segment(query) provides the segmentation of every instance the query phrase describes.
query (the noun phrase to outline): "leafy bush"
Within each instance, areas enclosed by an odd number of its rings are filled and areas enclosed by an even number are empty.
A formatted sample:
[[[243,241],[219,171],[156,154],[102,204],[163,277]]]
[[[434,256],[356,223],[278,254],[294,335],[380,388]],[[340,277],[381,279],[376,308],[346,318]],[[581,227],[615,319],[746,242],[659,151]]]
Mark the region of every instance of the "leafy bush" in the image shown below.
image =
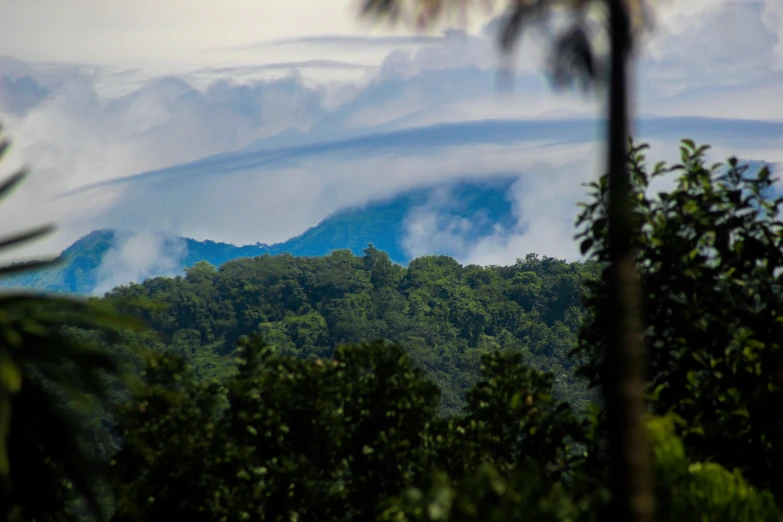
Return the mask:
[[[751,172],[731,157],[726,165],[705,165],[706,146],[698,147],[688,139],[683,141],[680,164],[669,167],[661,162],[650,171],[645,164],[644,145],[631,147],[628,164],[633,180],[634,215],[641,233],[634,239],[644,292],[644,320],[649,356],[650,391],[653,409],[658,414],[674,413],[689,421],[677,427],[690,456],[698,460],[713,460],[731,468],[738,468],[751,483],[783,496],[783,451],[778,443],[783,435],[783,417],[771,413],[783,399],[780,376],[783,369],[783,295],[780,290],[783,270],[783,224],[777,216],[783,199],[772,199],[774,179],[767,167]],[[608,286],[605,278],[588,282],[586,305],[591,315],[580,334],[580,354],[589,356],[589,363],[582,370],[595,386],[600,383],[602,337],[612,326],[612,319],[600,313],[606,304]],[[600,264],[608,260],[605,197],[608,179],[590,184],[591,198],[579,219],[583,250]],[[649,195],[650,181],[671,173],[678,175],[673,189]]]

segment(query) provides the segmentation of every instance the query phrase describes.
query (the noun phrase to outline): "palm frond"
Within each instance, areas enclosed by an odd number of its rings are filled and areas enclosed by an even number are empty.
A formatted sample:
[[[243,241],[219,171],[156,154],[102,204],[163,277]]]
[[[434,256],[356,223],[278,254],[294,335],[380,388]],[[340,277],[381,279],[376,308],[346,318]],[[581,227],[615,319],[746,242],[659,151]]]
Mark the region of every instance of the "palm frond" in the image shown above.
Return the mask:
[[[549,59],[549,67],[553,86],[559,89],[572,88],[576,82],[584,91],[588,91],[599,79],[596,60],[593,48],[583,26],[576,24],[567,31],[559,35],[555,40]]]
[[[420,29],[429,28],[447,12],[449,7],[466,11],[466,6],[480,4],[488,12],[495,12],[498,5],[503,6],[499,27],[498,44],[503,55],[512,55],[527,28],[534,27],[549,35],[550,43],[549,72],[553,85],[560,90],[577,85],[586,90],[600,81],[603,73],[590,33],[586,30],[584,19],[588,13],[599,12],[604,19],[607,0],[369,0],[361,0],[360,16],[395,24],[406,22]],[[631,20],[631,43],[635,42],[653,26],[654,0],[621,0]],[[552,20],[560,13],[573,16],[578,20],[564,31],[553,30]],[[514,74],[508,64],[499,77],[507,83]],[[603,19],[603,30],[607,33],[612,29]],[[423,18],[427,23],[422,25]]]
[[[382,19],[384,18],[394,23],[398,20],[402,11],[402,6],[400,0],[365,0],[362,4],[360,10],[361,17],[370,17],[376,19]]]
[[[20,169],[0,184],[0,198],[6,197],[15,188],[27,177],[28,173],[27,169]],[[2,157],[9,147],[9,142],[4,140],[5,141],[0,142],[0,158]]]
[[[54,231],[56,229],[51,225],[44,225],[24,232],[20,232],[4,238],[0,238],[0,250],[15,246],[18,246],[27,242],[37,239]]]
[[[66,323],[72,326],[81,328],[114,330],[119,329],[139,329],[142,325],[141,320],[121,316],[117,314],[115,310],[105,303],[100,301],[69,296],[53,295],[33,291],[21,290],[16,290],[10,293],[0,294],[0,315],[10,319],[23,317],[30,321],[35,321],[46,324],[61,324]]]
[[[124,377],[118,358],[103,347],[76,339],[65,327],[71,327],[108,332],[140,328],[141,322],[120,317],[113,309],[95,300],[50,295],[26,291],[8,291],[0,295],[0,522],[8,521],[9,509],[21,510],[25,518],[33,520],[44,514],[63,510],[68,502],[65,484],[85,501],[93,514],[103,515],[97,493],[103,464],[89,448],[96,435],[91,424],[73,408],[73,404],[93,405],[105,403],[110,397],[110,377]],[[46,225],[0,238],[0,251],[12,248],[41,237],[55,229]],[[60,260],[29,261],[0,267],[0,276],[9,276],[20,272],[50,267]],[[0,198],[6,196],[26,178],[27,170],[20,170],[0,183]],[[0,142],[0,158],[9,149],[9,142],[4,140]]]
[[[91,440],[92,434],[85,424],[66,408],[65,402],[36,378],[26,381],[24,388],[13,400],[14,417],[9,438],[9,446],[14,448],[11,457],[14,500],[28,510],[59,510],[64,506],[52,505],[51,500],[37,494],[40,484],[55,484],[66,479],[72,485],[75,493],[84,498],[92,512],[100,517],[104,514],[99,498],[97,477],[101,476],[104,465],[95,455],[91,455],[85,444]],[[28,468],[32,456],[52,461],[56,466],[44,466],[42,462],[35,466],[39,471],[49,469],[45,476],[30,476]]]

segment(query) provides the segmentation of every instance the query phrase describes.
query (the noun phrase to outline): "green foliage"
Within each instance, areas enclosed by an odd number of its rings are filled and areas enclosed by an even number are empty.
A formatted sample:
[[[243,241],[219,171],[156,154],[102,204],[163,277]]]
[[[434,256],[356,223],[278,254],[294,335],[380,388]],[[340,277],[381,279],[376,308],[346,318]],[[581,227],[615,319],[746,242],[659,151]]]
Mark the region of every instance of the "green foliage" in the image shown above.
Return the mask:
[[[200,378],[229,377],[234,370],[228,355],[239,337],[259,333],[280,353],[315,359],[330,358],[336,345],[380,338],[402,345],[428,378],[437,383],[442,392],[442,412],[452,416],[464,407],[464,394],[477,380],[481,354],[510,349],[524,353],[532,365],[554,374],[557,397],[569,399],[576,409],[584,409],[591,398],[584,383],[574,377],[573,369],[578,362],[569,357],[581,320],[580,290],[583,281],[596,276],[595,266],[530,256],[509,267],[462,266],[446,256],[430,256],[413,260],[407,268],[393,264],[387,255],[370,246],[360,258],[344,250],[319,258],[300,258],[288,255],[266,256],[229,262],[217,269],[201,263],[188,270],[185,277],[157,278],[112,290],[105,299],[117,308],[146,320],[157,335],[156,349],[176,353],[190,361]]]
[[[468,392],[466,413],[450,420],[439,457],[439,468],[456,477],[477,470],[488,463],[504,474],[531,460],[544,472],[553,477],[559,477],[570,468],[574,460],[572,444],[585,442],[582,424],[567,404],[555,402],[552,397],[553,375],[539,372],[523,364],[521,353],[506,352],[484,355],[481,368],[481,380]]]
[[[644,145],[632,147],[628,162],[633,178],[634,214],[640,233],[635,239],[645,299],[644,318],[649,356],[650,391],[654,410],[661,415],[670,411],[689,421],[679,428],[689,455],[700,460],[714,460],[730,468],[737,468],[753,484],[783,495],[783,453],[777,443],[783,433],[783,420],[771,413],[783,398],[780,381],[783,304],[780,291],[780,275],[783,264],[783,226],[777,215],[782,200],[770,198],[773,180],[767,167],[753,173],[732,158],[726,167],[705,165],[706,146],[698,148],[687,139],[681,148],[681,163],[671,167],[658,163],[650,173],[644,162]],[[600,382],[600,345],[613,320],[598,313],[607,301],[606,278],[589,283],[586,304],[592,315],[580,336],[581,353],[591,355],[584,372],[595,383]],[[608,260],[605,197],[608,182],[606,177],[590,185],[592,201],[585,205],[579,221],[584,248],[599,263]],[[673,172],[677,175],[675,188],[650,196],[648,189],[652,180]]]
[[[210,468],[218,465],[223,456],[214,452],[215,423],[225,391],[216,383],[197,382],[181,359],[174,356],[150,352],[143,377],[146,384],[136,392],[131,400],[120,406],[117,417],[117,428],[123,439],[122,449],[111,460],[111,484],[114,490],[115,520],[139,520],[151,513],[160,517],[173,516],[178,512],[198,518],[198,510],[190,510],[187,504],[181,503],[178,488],[171,488],[178,482],[187,481],[190,492],[198,492],[202,499],[209,499],[210,492],[204,489],[205,476]]]
[[[151,357],[147,389],[122,407],[119,419],[126,442],[114,460],[118,520],[161,520],[175,516],[194,520],[290,520],[294,519],[319,520],[372,519],[380,498],[399,493],[423,464],[428,446],[427,429],[436,421],[438,389],[426,380],[401,348],[380,343],[338,347],[332,360],[306,360],[278,355],[258,339],[242,339],[238,373],[223,385],[197,383],[176,358],[158,355]],[[221,409],[219,396],[227,399]]]
[[[658,487],[658,501],[659,519],[665,521],[694,520],[716,522],[769,522],[782,520],[783,513],[776,505],[771,494],[766,491],[758,491],[748,484],[738,471],[731,472],[716,463],[689,463],[685,454],[685,446],[675,434],[675,424],[684,424],[683,420],[673,416],[654,418],[647,425],[655,455],[655,468]]]
[[[504,522],[514,520],[524,520],[534,522],[570,522],[596,520],[592,515],[590,497],[580,501],[575,501],[571,492],[560,482],[554,481],[540,472],[535,466],[528,466],[510,475],[504,475],[489,465],[484,465],[475,472],[455,481],[442,472],[429,476],[421,487],[410,488],[386,504],[380,521],[389,522]]]
[[[258,338],[242,338],[235,376],[220,384],[199,382],[181,360],[171,355],[151,354],[145,376],[146,386],[120,408],[118,422],[125,442],[113,459],[116,520],[161,520],[175,516],[199,520],[377,520],[406,489],[441,469],[454,477],[483,470],[489,465],[505,474],[523,465],[540,467],[549,481],[559,479],[573,458],[566,438],[578,438],[580,420],[551,398],[552,377],[523,366],[517,353],[484,355],[481,380],[471,393],[467,413],[448,420],[438,416],[438,388],[427,380],[402,348],[381,342],[337,347],[331,360],[298,358],[279,354]]]
[[[583,522],[604,520],[609,498],[609,492],[589,476],[577,474],[569,481],[554,480],[538,466],[530,463],[509,473],[503,473],[487,463],[475,471],[455,478],[441,472],[428,475],[419,486],[409,488],[400,495],[386,502],[382,520],[392,522],[449,522],[529,520],[547,522]],[[776,506],[770,493],[756,490],[746,482],[738,472],[730,472],[716,463],[693,463],[686,457],[683,443],[675,434],[674,423],[683,421],[670,416],[649,419],[648,429],[655,457],[654,461],[657,489],[658,520],[669,522],[690,521],[741,522],[781,520],[783,513]]]

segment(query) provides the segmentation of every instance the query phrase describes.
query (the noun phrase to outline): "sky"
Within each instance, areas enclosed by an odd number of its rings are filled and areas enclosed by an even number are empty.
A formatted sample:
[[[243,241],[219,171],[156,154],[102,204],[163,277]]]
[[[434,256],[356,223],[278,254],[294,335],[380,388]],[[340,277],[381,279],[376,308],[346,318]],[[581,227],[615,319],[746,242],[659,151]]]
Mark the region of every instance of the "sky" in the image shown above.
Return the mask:
[[[223,0],[130,0],[115,3],[98,0],[12,0],[0,3],[0,120],[15,146],[0,166],[3,176],[26,164],[34,173],[23,187],[0,206],[0,234],[52,220],[61,227],[57,234],[14,255],[37,256],[56,253],[91,230],[110,227],[242,244],[286,241],[339,209],[387,197],[414,187],[444,184],[452,180],[512,173],[520,177],[508,195],[515,202],[517,228],[501,231],[463,249],[446,245],[463,263],[506,264],[530,252],[571,259],[579,258],[572,230],[578,201],[584,197],[582,183],[596,177],[603,166],[602,130],[592,121],[602,113],[596,98],[552,91],[540,70],[544,55],[540,39],[531,33],[520,44],[513,93],[499,94],[494,85],[499,60],[489,16],[474,16],[464,29],[442,26],[427,34],[378,28],[359,21],[355,0]],[[730,155],[775,163],[783,160],[783,0],[670,0],[659,7],[657,29],[642,45],[635,77],[638,138],[651,143],[653,159],[677,159],[677,140],[686,137],[713,145],[711,158],[723,160]],[[431,227],[433,209],[410,216],[410,244],[417,254],[460,239],[452,232]]]

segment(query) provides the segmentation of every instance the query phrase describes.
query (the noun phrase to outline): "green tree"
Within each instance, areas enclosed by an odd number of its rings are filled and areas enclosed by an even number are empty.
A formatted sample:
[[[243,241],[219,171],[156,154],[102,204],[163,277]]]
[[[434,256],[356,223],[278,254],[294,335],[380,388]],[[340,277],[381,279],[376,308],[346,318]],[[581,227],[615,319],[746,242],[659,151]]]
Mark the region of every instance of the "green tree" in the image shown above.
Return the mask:
[[[437,416],[437,391],[401,348],[380,342],[336,348],[332,359],[306,359],[280,354],[257,338],[242,339],[236,375],[222,384],[199,382],[182,361],[170,355],[151,354],[145,376],[146,384],[120,409],[119,422],[126,442],[113,459],[118,521],[159,520],[177,517],[206,521],[227,520],[443,520],[454,521],[527,519],[557,522],[595,522],[609,518],[610,496],[606,486],[596,420],[583,421],[552,396],[553,375],[526,367],[519,352],[493,353],[483,355],[480,379],[469,392],[466,412],[448,419]],[[725,522],[773,521],[782,516],[770,494],[749,485],[741,475],[716,464],[693,462],[673,429],[680,423],[680,433],[689,433],[688,425],[675,417],[652,419],[648,425],[654,442],[656,498],[664,520],[704,519]]]
[[[119,500],[115,520],[167,520],[173,517],[210,521],[255,519],[272,521],[307,520],[331,521],[374,520],[380,500],[400,493],[427,462],[425,456],[429,448],[428,429],[436,421],[438,389],[424,379],[400,347],[378,343],[337,347],[332,360],[310,360],[278,355],[258,338],[242,338],[238,372],[222,386],[196,382],[180,359],[153,354],[149,361],[146,387],[123,406],[119,417],[125,443],[114,459],[114,486]]]
[[[556,403],[551,396],[552,376],[524,367],[518,353],[484,355],[481,379],[470,395],[468,412],[449,420],[438,416],[438,389],[426,379],[400,347],[379,342],[337,347],[331,360],[302,359],[280,354],[257,338],[241,339],[237,374],[223,384],[199,382],[185,363],[174,355],[150,353],[143,387],[119,409],[119,426],[125,443],[113,459],[113,484],[117,500],[116,521],[166,520],[175,516],[203,521],[255,519],[264,520],[377,520],[390,502],[434,471],[457,477],[491,466],[504,475],[532,464],[539,467],[551,481],[561,479],[576,459],[568,443],[580,441],[581,423],[566,405]]]
[[[213,478],[214,471],[224,459],[230,459],[232,448],[223,448],[223,452],[216,451],[216,422],[225,397],[225,389],[216,382],[198,382],[182,359],[172,354],[161,354],[150,351],[146,356],[146,365],[142,376],[144,383],[127,402],[123,403],[117,410],[117,430],[122,438],[122,448],[111,459],[110,483],[115,501],[113,520],[124,521],[183,519],[201,521],[213,521],[218,519],[217,514],[205,510],[205,505],[221,500],[214,497],[216,482]]]
[[[570,472],[577,459],[572,450],[574,446],[585,442],[585,433],[583,424],[566,403],[556,401],[552,396],[553,374],[537,371],[524,364],[522,354],[515,352],[500,352],[483,355],[480,380],[467,394],[468,404],[465,414],[455,417],[449,421],[447,434],[435,451],[437,455],[437,468],[452,477],[459,477],[477,470],[486,464],[505,475],[514,470],[532,463],[536,468],[552,478],[558,479]]]
[[[364,256],[363,260],[365,268],[370,272],[370,280],[375,290],[380,290],[396,284],[399,273],[395,268],[388,255],[384,252],[378,251],[371,243],[367,249],[363,250]]]
[[[725,164],[706,165],[706,148],[683,139],[680,163],[671,167],[661,162],[650,169],[645,163],[645,145],[633,146],[626,165],[633,178],[634,225],[641,232],[634,237],[641,269],[650,373],[649,389],[655,413],[674,412],[688,422],[677,426],[690,456],[700,460],[712,460],[740,471],[754,485],[772,490],[779,499],[783,497],[783,453],[776,442],[783,433],[783,421],[772,412],[783,397],[781,389],[783,322],[783,296],[780,291],[783,268],[783,226],[778,215],[783,200],[773,198],[773,179],[767,167],[752,172],[732,158]],[[611,318],[597,313],[609,298],[606,281],[589,282],[586,304],[592,315],[580,335],[580,350],[591,357],[583,372],[597,385],[604,377],[598,372],[604,356],[599,350],[603,333],[612,327]],[[591,184],[591,198],[580,217],[581,237],[590,245],[590,257],[601,262],[609,261],[606,203],[607,179]],[[673,173],[676,182],[672,190],[649,194],[650,181]]]
[[[229,356],[238,337],[258,333],[280,353],[306,358],[329,358],[337,344],[380,338],[404,346],[419,368],[441,388],[442,413],[452,416],[465,407],[464,393],[478,380],[481,354],[502,350],[524,351],[530,365],[554,373],[557,398],[570,400],[580,411],[591,400],[584,382],[574,377],[576,362],[568,357],[577,336],[583,310],[579,299],[583,280],[597,277],[597,264],[570,263],[552,258],[535,258],[507,267],[460,266],[454,259],[432,255],[414,260],[407,268],[391,264],[383,253],[370,250],[360,257],[342,252],[320,258],[305,258],[283,255],[231,261],[214,270],[204,270],[199,276],[191,270],[186,277],[158,278],[112,290],[105,299],[113,305],[148,322],[152,331],[144,333],[143,345],[159,351],[172,351],[186,358],[200,379],[229,376],[235,370]],[[531,295],[524,308],[516,302],[528,291]],[[534,273],[537,280],[516,276],[526,272]]]

